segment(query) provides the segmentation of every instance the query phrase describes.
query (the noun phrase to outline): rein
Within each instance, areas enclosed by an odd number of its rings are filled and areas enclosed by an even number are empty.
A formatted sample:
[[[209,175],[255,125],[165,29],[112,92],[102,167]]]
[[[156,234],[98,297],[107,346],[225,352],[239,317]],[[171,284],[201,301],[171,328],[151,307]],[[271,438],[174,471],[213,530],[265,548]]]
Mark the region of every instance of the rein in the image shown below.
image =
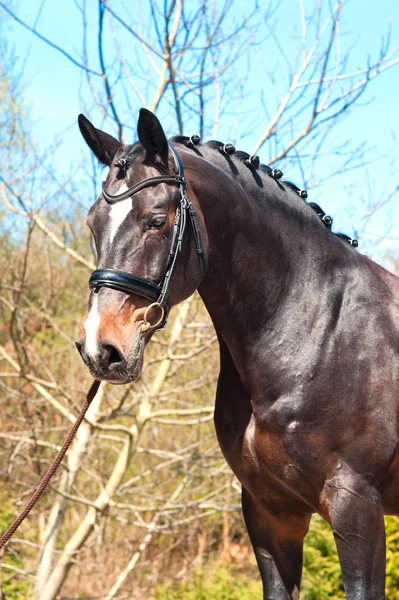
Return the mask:
[[[102,195],[108,204],[113,205],[130,197],[144,188],[163,183],[178,185],[180,190],[180,199],[176,210],[174,222],[172,240],[165,272],[160,282],[158,283],[124,271],[109,268],[97,269],[92,273],[89,282],[89,287],[97,294],[102,287],[111,288],[129,294],[137,294],[153,302],[145,310],[142,332],[148,329],[160,329],[166,325],[166,314],[168,310],[168,295],[170,283],[178,254],[181,250],[184,234],[186,229],[187,219],[189,219],[199,261],[202,278],[205,270],[205,259],[200,230],[195,209],[187,194],[186,179],[184,175],[184,168],[181,158],[173,146],[169,145],[173,158],[173,164],[174,174],[163,175],[146,178],[137,183],[119,195],[110,195],[105,188],[105,182],[102,183]],[[147,315],[154,309],[159,311],[160,316],[156,324],[151,324]]]
[[[105,200],[111,205],[128,198],[144,188],[163,183],[179,185],[180,191],[180,198],[175,215],[171,246],[164,275],[159,283],[116,269],[97,269],[90,275],[89,286],[97,294],[102,287],[107,287],[130,294],[137,294],[153,302],[145,310],[142,330],[163,328],[166,324],[165,315],[168,304],[168,293],[171,279],[178,254],[181,250],[188,217],[190,222],[201,270],[201,278],[205,270],[205,260],[200,231],[195,209],[188,196],[182,161],[176,150],[170,145],[173,157],[174,174],[164,175],[146,178],[119,195],[109,195],[102,183],[102,193]],[[41,482],[22,512],[0,539],[0,550],[4,547],[43,494],[46,488],[66,453],[86,413],[100,386],[100,381],[95,379],[87,395],[86,400],[76,421],[63,444],[59,453],[44,476]],[[159,309],[160,317],[156,323],[152,324],[148,319],[148,314],[154,309]]]
[[[77,419],[70,431],[62,446],[60,451],[44,476],[41,482],[22,512],[12,524],[6,532],[0,537],[0,550],[4,547],[43,494],[47,486],[65,455],[78,429],[86,414],[86,413],[98,390],[101,382],[98,380],[94,380],[87,394],[85,402]]]

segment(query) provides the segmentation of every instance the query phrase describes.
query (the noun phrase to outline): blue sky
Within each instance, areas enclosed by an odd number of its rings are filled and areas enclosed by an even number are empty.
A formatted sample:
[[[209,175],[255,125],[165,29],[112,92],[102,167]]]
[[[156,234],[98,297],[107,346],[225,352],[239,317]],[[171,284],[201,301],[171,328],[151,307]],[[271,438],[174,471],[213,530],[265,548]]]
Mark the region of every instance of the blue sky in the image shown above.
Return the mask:
[[[335,218],[335,228],[353,234],[367,211],[368,201],[382,198],[398,184],[398,155],[399,119],[398,115],[399,65],[384,73],[373,82],[359,104],[343,122],[335,128],[329,141],[331,145],[342,143],[347,147],[365,142],[371,149],[369,157],[373,162],[367,168],[341,174],[313,191],[310,199],[317,202]],[[60,168],[88,154],[76,126],[76,115],[85,110],[96,124],[102,121],[82,83],[82,73],[63,56],[50,48],[15,22],[7,20],[5,24],[6,35],[24,67],[24,100],[30,108],[30,115],[34,123],[33,133],[39,147],[43,148],[55,140],[60,141],[56,160]],[[365,65],[369,56],[374,59],[378,56],[382,36],[388,32],[388,22],[392,23],[391,46],[399,43],[399,2],[395,0],[382,0],[378,3],[361,0],[351,0],[345,8],[342,26],[342,43],[352,48],[349,58],[349,68],[354,69]],[[79,13],[73,3],[36,0],[21,0],[13,6],[19,17],[32,25],[36,19],[38,31],[78,58],[81,46]],[[245,110],[247,118],[237,132],[237,146],[249,151],[264,126],[261,115],[252,117],[250,132],[248,126],[252,108],[259,107],[261,94],[265,93],[266,81],[256,54],[252,53],[238,69],[245,72],[246,82]],[[388,250],[399,256],[399,215],[398,198],[377,213],[366,227],[371,236],[364,240],[361,247],[381,259]],[[281,43],[289,50],[299,25],[298,3],[294,0],[284,0],[280,5],[276,22]],[[262,52],[268,66],[275,64],[277,73],[280,68],[275,47],[270,41]],[[88,0],[89,28],[95,32],[98,18],[97,1]],[[318,163],[318,178],[323,179],[334,166],[334,159],[329,157]],[[232,133],[225,124],[218,135],[222,138]],[[284,170],[288,178],[295,178],[300,185],[298,173]],[[372,248],[371,241],[380,237],[384,238],[377,248]],[[117,8],[125,5],[119,0],[110,3]],[[265,8],[271,3],[258,1],[259,7]],[[268,98],[269,107],[272,113],[274,100]],[[284,70],[281,64],[281,79],[284,80]],[[133,125],[138,114],[132,114]],[[253,126],[259,118],[259,129]],[[266,161],[264,149],[260,156]],[[135,11],[140,3],[134,3]],[[88,206],[93,198],[87,198]],[[259,19],[259,29],[263,26]],[[136,103],[137,112],[140,106]]]

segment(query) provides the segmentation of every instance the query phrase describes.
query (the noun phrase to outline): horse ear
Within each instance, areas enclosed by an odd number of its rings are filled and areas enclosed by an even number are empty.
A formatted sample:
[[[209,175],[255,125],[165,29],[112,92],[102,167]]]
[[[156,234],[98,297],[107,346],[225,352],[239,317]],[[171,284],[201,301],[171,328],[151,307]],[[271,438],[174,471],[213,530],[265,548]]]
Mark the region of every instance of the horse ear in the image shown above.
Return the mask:
[[[98,159],[104,165],[109,166],[118,149],[123,145],[120,142],[110,135],[94,127],[90,121],[81,113],[78,117],[78,122],[81,133],[87,144]]]
[[[168,163],[168,153],[169,149],[166,137],[158,118],[149,110],[142,108],[140,111],[137,129],[139,139],[144,148],[146,149],[149,159],[155,162],[158,160],[166,167]]]

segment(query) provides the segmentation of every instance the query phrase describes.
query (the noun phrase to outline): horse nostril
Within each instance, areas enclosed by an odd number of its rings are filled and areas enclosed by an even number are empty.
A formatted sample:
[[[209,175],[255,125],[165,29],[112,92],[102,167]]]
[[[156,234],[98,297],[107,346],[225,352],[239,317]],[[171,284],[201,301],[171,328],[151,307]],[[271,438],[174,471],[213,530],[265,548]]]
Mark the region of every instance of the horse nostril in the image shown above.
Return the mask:
[[[118,366],[125,362],[124,354],[117,347],[110,343],[103,343],[99,342],[93,352],[88,352],[85,341],[77,340],[75,345],[85,364],[94,368],[107,369]]]
[[[123,356],[120,350],[111,344],[104,344],[103,347],[103,353],[102,362],[108,366],[108,367],[122,363],[124,360]]]

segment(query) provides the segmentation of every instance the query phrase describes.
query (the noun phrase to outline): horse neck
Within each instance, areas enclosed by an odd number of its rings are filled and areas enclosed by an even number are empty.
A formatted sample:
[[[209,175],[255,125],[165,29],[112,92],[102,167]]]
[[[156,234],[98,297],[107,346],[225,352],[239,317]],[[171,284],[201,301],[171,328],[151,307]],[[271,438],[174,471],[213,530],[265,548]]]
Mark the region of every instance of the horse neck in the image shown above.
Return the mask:
[[[251,181],[251,171],[239,182],[227,172],[203,160],[195,168],[195,177],[191,181],[205,224],[209,243],[207,273],[198,289],[218,333],[225,341],[236,362],[263,335],[275,327],[276,318],[290,328],[290,321],[297,320],[302,310],[309,310],[309,294],[317,299],[317,310],[328,301],[328,293],[323,294],[323,261],[347,260],[348,255],[343,243],[335,238],[320,223],[309,207],[293,192],[282,186],[268,176],[264,176],[262,187]]]

